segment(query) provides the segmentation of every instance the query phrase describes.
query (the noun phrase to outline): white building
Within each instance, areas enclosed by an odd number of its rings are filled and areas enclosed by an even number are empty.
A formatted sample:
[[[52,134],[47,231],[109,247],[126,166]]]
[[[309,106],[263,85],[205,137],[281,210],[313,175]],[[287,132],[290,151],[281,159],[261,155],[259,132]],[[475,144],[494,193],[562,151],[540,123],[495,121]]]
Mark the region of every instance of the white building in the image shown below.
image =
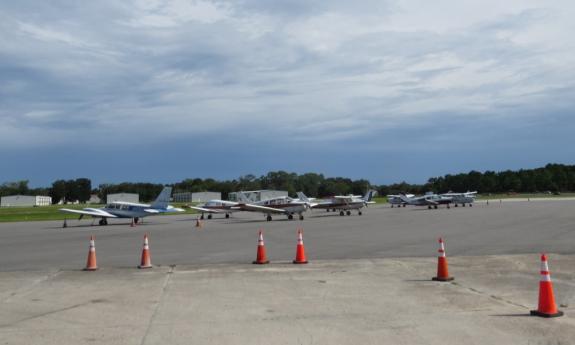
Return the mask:
[[[238,201],[238,194],[244,194],[249,201],[253,202],[257,202],[263,200],[271,199],[275,198],[288,196],[288,191],[270,190],[259,190],[257,191],[247,191],[235,192],[229,193],[228,199],[231,201]]]
[[[108,194],[107,197],[107,202],[108,204],[113,202],[120,201],[126,202],[139,203],[139,194],[129,193],[118,193],[116,194]]]
[[[185,192],[180,193],[173,193],[173,202],[206,202],[212,200],[221,200],[221,192],[199,192],[195,193]]]
[[[0,203],[1,207],[28,206],[47,206],[52,204],[52,198],[48,196],[38,196],[16,195],[11,196],[6,196],[1,198]]]

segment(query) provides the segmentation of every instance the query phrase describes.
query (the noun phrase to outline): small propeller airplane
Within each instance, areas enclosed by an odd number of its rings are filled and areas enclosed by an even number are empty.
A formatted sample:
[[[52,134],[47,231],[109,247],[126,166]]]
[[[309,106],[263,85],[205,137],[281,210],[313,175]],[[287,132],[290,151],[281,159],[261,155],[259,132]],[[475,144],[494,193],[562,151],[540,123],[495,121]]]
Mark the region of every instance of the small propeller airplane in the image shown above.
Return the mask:
[[[452,198],[436,194],[430,193],[423,196],[417,197],[413,197],[409,198],[403,194],[400,195],[401,200],[408,205],[419,206],[426,206],[430,209],[437,209],[439,205],[446,205],[447,208],[450,208],[450,204],[452,203]]]
[[[163,189],[156,199],[151,205],[127,202],[116,201],[108,204],[104,207],[100,208],[84,208],[83,210],[69,209],[65,208],[58,210],[65,213],[78,214],[80,215],[78,220],[80,220],[85,216],[89,216],[93,218],[100,218],[99,225],[108,225],[107,218],[132,218],[135,224],[137,224],[140,218],[163,213],[178,212],[184,212],[184,210],[180,208],[176,208],[172,206],[168,205],[172,189],[171,187],[164,187]]]
[[[190,208],[200,212],[201,214],[200,219],[204,220],[204,214],[207,213],[207,218],[212,219],[212,214],[225,214],[225,218],[229,218],[231,213],[241,211],[241,210],[236,207],[240,204],[237,202],[222,200],[210,200],[202,205],[194,206],[187,206]]]
[[[311,204],[311,200],[306,197],[302,192],[297,193],[300,200],[310,203],[312,209],[326,209],[326,211],[333,210],[335,213],[337,209],[342,217],[344,214],[351,215],[351,210],[358,210],[358,215],[362,215],[361,209],[369,204],[374,204],[375,202],[371,201],[375,192],[374,190],[369,190],[363,197],[351,195],[345,196],[335,196],[329,199],[319,201]]]
[[[281,214],[286,215],[289,220],[292,220],[294,215],[298,213],[300,221],[304,219],[303,213],[312,207],[310,203],[299,199],[295,199],[285,196],[260,201],[251,204],[244,194],[240,193],[238,195],[239,202],[238,205],[232,208],[245,211],[265,213],[267,222],[272,220],[272,214]]]
[[[393,208],[395,204],[397,207],[401,207],[401,206],[405,207],[406,205],[406,203],[401,199],[401,195],[387,195],[388,203],[391,204],[391,208]],[[406,194],[404,195],[408,198],[412,198],[416,195],[412,194]]]
[[[441,196],[451,198],[453,203],[455,207],[458,207],[458,204],[461,204],[462,207],[465,207],[467,203],[471,208],[472,206],[478,193],[477,191],[462,193],[454,193],[450,191],[450,192],[442,194],[439,195]]]

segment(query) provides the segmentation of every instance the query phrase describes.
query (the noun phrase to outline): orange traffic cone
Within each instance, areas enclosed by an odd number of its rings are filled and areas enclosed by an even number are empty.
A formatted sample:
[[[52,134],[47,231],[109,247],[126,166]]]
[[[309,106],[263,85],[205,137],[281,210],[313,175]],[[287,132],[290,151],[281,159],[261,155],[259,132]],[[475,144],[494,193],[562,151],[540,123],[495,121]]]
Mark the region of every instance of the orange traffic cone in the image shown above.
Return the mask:
[[[262,231],[260,231],[259,234],[258,244],[257,251],[257,256],[256,261],[253,261],[253,264],[268,264],[269,260],[267,259],[265,247],[263,237]]]
[[[541,278],[539,286],[539,296],[538,309],[530,312],[531,315],[539,316],[549,318],[562,316],[564,313],[558,310],[555,302],[552,284],[546,256],[545,254],[541,254]]]
[[[202,223],[199,218],[200,217],[197,217],[195,227],[200,228],[202,227]]]
[[[445,250],[444,243],[441,237],[439,240],[440,247],[438,251],[439,255],[438,254],[438,259],[437,276],[433,278],[432,279],[432,280],[437,281],[443,281],[441,282],[450,281],[454,279],[454,278],[449,276],[448,269],[448,265],[445,253]]]
[[[298,229],[298,240],[297,244],[296,257],[293,261],[294,264],[307,264],[308,262],[305,255],[305,251],[303,242],[303,238],[302,229]]]
[[[90,241],[90,245],[89,250],[86,267],[83,269],[86,271],[94,271],[98,269],[97,264],[95,247],[95,243],[94,236],[91,236]]]
[[[143,248],[141,256],[141,263],[138,267],[138,268],[143,269],[148,268],[152,268],[151,260],[149,250],[148,237],[145,233],[144,238]]]

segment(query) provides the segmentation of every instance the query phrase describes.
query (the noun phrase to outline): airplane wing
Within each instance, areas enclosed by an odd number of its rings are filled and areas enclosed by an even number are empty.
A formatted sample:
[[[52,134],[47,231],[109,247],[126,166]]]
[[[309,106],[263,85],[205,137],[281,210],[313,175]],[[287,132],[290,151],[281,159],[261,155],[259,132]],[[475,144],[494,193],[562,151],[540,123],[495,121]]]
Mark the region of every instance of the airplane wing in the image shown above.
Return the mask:
[[[208,209],[200,207],[193,206],[189,206],[189,208],[205,213],[213,213],[211,214],[225,213],[225,211],[218,210],[214,209]]]
[[[60,212],[76,214],[92,216],[92,217],[109,218],[116,218],[118,217],[114,215],[102,210],[98,209],[88,208],[82,210],[68,209],[64,209],[59,209]]]
[[[160,210],[154,209],[145,209],[143,210],[147,213],[153,214],[157,214],[162,213]]]
[[[259,205],[249,204],[243,204],[236,206],[232,207],[232,209],[236,209],[246,211],[258,212],[267,213],[274,213],[285,214],[286,212],[285,210],[281,209],[273,208]]]

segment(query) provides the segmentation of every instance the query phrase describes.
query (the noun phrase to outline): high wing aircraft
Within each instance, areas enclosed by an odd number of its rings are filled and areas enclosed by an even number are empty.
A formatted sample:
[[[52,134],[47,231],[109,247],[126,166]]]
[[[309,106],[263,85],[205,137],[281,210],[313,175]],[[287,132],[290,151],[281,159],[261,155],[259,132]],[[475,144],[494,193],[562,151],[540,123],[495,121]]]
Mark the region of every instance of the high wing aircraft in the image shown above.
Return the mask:
[[[305,202],[310,203],[312,209],[326,209],[326,211],[333,210],[333,211],[340,210],[340,216],[343,216],[344,214],[351,215],[351,210],[358,210],[358,215],[362,215],[361,209],[369,204],[376,203],[371,200],[375,192],[376,191],[370,190],[362,197],[358,197],[353,195],[345,196],[335,196],[330,199],[325,200],[321,200],[315,203],[311,204],[309,199],[301,192],[298,193],[298,197]]]
[[[435,194],[427,194],[423,196],[419,197],[415,197],[409,198],[405,195],[401,194],[399,198],[408,205],[419,206],[426,206],[430,209],[437,209],[439,205],[445,204],[449,208],[452,201],[452,197],[447,197]]]
[[[211,219],[213,214],[225,214],[225,218],[229,218],[231,213],[241,211],[241,210],[236,207],[240,204],[237,202],[222,200],[211,200],[202,205],[194,206],[189,206],[189,208],[196,210],[202,213],[200,219],[204,219],[204,214],[207,213],[207,218]]]
[[[442,194],[441,195],[441,196],[451,198],[453,203],[455,207],[458,207],[458,204],[461,204],[464,208],[467,203],[471,208],[473,204],[477,195],[477,191],[471,192],[467,191],[469,192],[463,193],[456,193],[450,192]]]
[[[58,210],[65,213],[79,214],[79,220],[85,216],[89,216],[93,218],[100,218],[99,225],[108,225],[107,218],[132,218],[136,224],[139,219],[151,215],[172,212],[182,212],[185,210],[168,205],[172,189],[171,187],[164,187],[163,189],[156,199],[151,205],[119,201],[108,204],[102,208],[84,208],[83,210],[69,209],[65,208]]]
[[[406,204],[401,198],[401,195],[387,195],[388,203],[391,204],[391,208],[393,208],[395,204],[398,207],[404,206],[405,208]],[[412,198],[416,195],[412,194],[406,194],[404,195],[408,198]]]
[[[289,220],[293,219],[294,214],[299,214],[299,219],[302,220],[304,219],[303,213],[311,207],[309,202],[291,198],[287,196],[280,197],[259,201],[260,202],[250,203],[242,193],[238,193],[238,197],[239,201],[238,205],[232,208],[243,211],[257,212],[264,213],[267,221],[272,221],[272,214],[281,214],[286,215]]]

